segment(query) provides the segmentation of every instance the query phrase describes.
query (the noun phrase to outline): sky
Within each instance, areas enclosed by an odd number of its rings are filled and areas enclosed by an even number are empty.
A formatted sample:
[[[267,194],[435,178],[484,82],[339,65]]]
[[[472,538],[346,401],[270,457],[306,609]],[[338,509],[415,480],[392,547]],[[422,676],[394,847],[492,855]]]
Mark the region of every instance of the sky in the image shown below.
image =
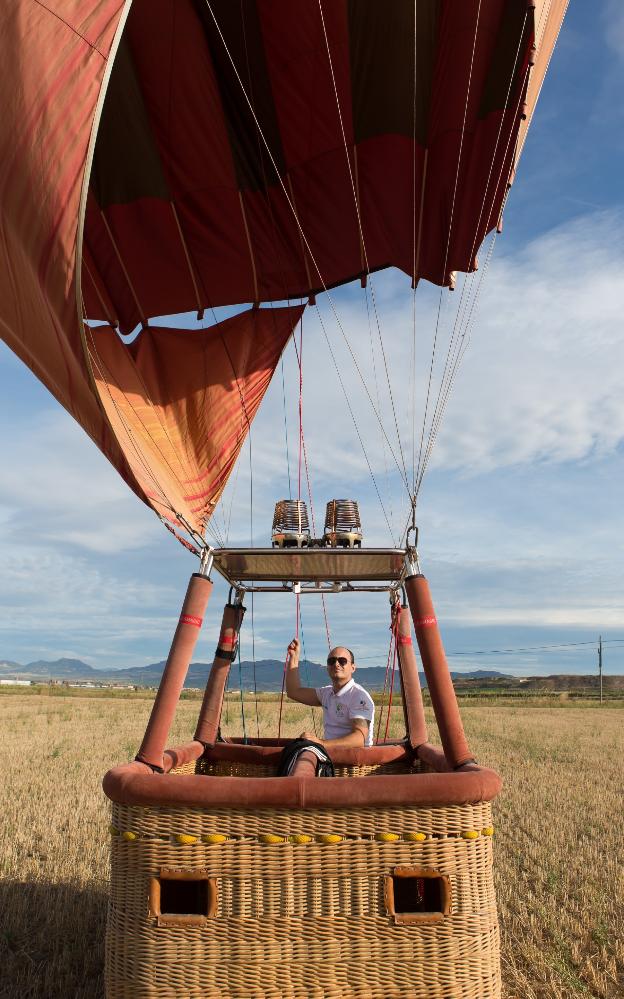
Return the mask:
[[[430,585],[452,669],[494,669],[521,675],[597,671],[597,636],[604,637],[604,672],[624,673],[624,604],[622,571],[624,414],[622,318],[624,299],[624,8],[618,0],[588,3],[572,0],[540,99],[507,207],[503,233],[496,238],[489,264],[451,293],[422,285],[416,297],[416,355],[412,357],[412,297],[406,276],[391,271],[373,276],[367,299],[358,284],[330,294],[388,438],[384,438],[325,295],[303,317],[304,427],[315,517],[322,522],[326,500],[347,495],[359,500],[366,544],[398,544],[410,506],[389,447],[401,462],[377,329],[381,329],[408,479],[417,465],[423,421],[425,446],[453,330],[466,333],[462,357],[424,475],[418,501],[419,555]],[[20,662],[71,656],[101,668],[144,665],[165,658],[194,561],[129,490],[77,425],[4,345],[0,344],[0,607],[0,659]],[[298,375],[293,347],[288,345],[218,513],[217,529],[230,545],[269,544],[274,501],[298,494]],[[326,598],[331,642],[351,646],[361,667],[386,664],[390,610],[384,595],[348,595]],[[295,628],[294,596],[249,598],[240,649],[243,659],[281,658]],[[319,599],[303,598],[303,637],[307,658],[323,662],[328,642]],[[211,661],[227,589],[218,577],[194,659]],[[344,395],[350,404],[378,487],[372,483]],[[425,404],[435,329],[438,333],[426,415]],[[343,384],[337,376],[322,328],[330,341]]]

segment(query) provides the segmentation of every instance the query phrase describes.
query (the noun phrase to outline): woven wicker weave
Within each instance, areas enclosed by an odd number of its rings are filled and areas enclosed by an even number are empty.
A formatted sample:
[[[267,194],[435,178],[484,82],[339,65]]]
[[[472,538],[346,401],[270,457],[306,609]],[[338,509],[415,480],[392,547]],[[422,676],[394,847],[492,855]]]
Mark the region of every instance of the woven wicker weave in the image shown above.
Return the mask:
[[[175,999],[391,999],[497,999],[500,995],[498,930],[492,873],[491,804],[457,806],[286,810],[277,808],[242,810],[113,804],[112,885],[106,948],[107,996],[111,999]],[[384,882],[397,866],[431,870],[447,876],[451,884],[452,911],[434,924],[400,925],[387,913]],[[216,912],[196,925],[159,925],[158,915],[150,914],[150,885],[163,871],[200,872],[216,883]],[[219,773],[242,774],[239,764],[219,764]],[[305,837],[305,843],[288,842],[288,836]],[[224,842],[205,842],[207,837],[225,838]]]

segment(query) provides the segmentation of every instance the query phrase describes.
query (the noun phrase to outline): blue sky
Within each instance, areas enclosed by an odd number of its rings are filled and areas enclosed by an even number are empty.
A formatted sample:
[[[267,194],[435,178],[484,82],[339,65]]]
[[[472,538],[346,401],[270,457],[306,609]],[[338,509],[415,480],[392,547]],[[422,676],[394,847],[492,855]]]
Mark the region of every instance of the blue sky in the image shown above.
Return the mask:
[[[445,414],[419,498],[420,551],[449,653],[474,653],[450,657],[453,669],[491,668],[524,674],[593,671],[597,664],[595,644],[493,655],[478,652],[624,638],[624,607],[621,558],[624,421],[622,312],[624,307],[624,8],[618,1],[587,4],[572,0],[536,113],[480,297],[479,312]],[[72,655],[96,666],[142,665],[165,657],[193,561],[128,490],[82,432],[16,358],[0,344],[0,544],[2,552],[0,658],[24,662]],[[321,518],[326,500],[347,493],[360,500],[367,543],[391,542],[314,310],[304,320],[304,423],[316,513]],[[253,526],[250,522],[249,451],[245,451],[225,498],[226,520],[231,510],[230,544],[268,543],[274,501],[288,495],[281,374],[279,369],[252,432]],[[390,367],[403,445],[410,465],[412,439],[406,371],[411,370],[411,297],[406,277],[391,272],[375,276],[373,286]],[[395,535],[406,516],[406,496],[324,296],[319,296],[319,309],[349,389],[349,396]],[[327,599],[332,640],[354,646],[362,666],[386,662],[389,612],[385,598],[345,595]],[[358,286],[331,293],[374,398],[379,387],[382,417],[392,444],[395,440],[378,348],[371,354],[364,296]],[[253,635],[249,612],[242,640],[243,658],[281,657],[294,629],[294,599],[287,597],[255,599]],[[416,421],[418,442],[440,292],[424,287],[417,296]],[[296,480],[297,373],[291,346],[284,356],[291,482]],[[327,650],[319,603],[311,596],[304,605],[304,636],[308,657],[322,661]],[[463,284],[451,295],[444,293],[433,383],[435,396]],[[212,658],[226,589],[217,582],[195,659]],[[605,645],[605,671],[624,673],[624,642]]]

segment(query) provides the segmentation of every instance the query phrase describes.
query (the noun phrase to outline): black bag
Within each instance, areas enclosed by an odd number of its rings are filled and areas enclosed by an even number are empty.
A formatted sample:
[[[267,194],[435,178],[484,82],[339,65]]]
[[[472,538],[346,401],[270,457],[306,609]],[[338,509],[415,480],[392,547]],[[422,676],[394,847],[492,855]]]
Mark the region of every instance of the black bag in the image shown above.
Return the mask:
[[[313,741],[305,739],[295,739],[285,746],[280,756],[277,774],[279,776],[288,776],[294,765],[301,753],[311,748],[324,757],[317,760],[316,776],[323,777],[334,777],[335,773],[333,763],[325,748],[319,744]]]

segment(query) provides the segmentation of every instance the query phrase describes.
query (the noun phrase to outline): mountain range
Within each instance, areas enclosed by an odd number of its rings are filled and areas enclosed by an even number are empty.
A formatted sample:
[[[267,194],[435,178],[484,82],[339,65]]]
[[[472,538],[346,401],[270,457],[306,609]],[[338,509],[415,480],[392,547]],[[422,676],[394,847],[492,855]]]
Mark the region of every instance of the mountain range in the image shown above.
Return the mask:
[[[63,658],[53,661],[39,660],[26,664],[9,661],[0,661],[0,678],[15,678],[37,680],[89,681],[95,683],[113,683],[152,687],[158,686],[165,665],[164,661],[145,666],[116,669],[97,669],[78,659]],[[230,687],[239,688],[241,678],[243,689],[263,692],[280,690],[284,665],[281,660],[267,659],[254,662],[246,661],[233,664],[230,676]],[[375,691],[383,690],[386,678],[386,667],[360,667],[356,677],[367,689]],[[325,666],[305,660],[301,664],[301,674],[304,685],[318,687],[329,682]],[[204,688],[212,664],[197,662],[190,665],[185,682],[185,688]],[[491,670],[476,670],[471,672],[452,673],[453,679],[487,679],[504,678],[506,674]],[[421,673],[421,685],[425,685],[425,676]]]

